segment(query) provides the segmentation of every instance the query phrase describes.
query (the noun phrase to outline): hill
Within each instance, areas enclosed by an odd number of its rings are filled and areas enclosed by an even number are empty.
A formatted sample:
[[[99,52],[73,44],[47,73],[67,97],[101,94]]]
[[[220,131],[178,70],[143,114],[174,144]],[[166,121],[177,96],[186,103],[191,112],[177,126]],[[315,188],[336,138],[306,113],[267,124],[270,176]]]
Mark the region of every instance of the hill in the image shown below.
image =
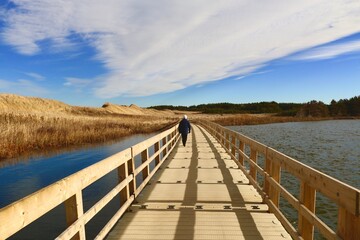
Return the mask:
[[[47,115],[56,115],[60,114],[62,115],[66,114],[73,115],[88,115],[90,116],[115,115],[170,115],[174,113],[171,111],[161,111],[153,109],[145,109],[137,106],[133,104],[129,106],[112,104],[113,103],[106,103],[101,107],[98,108],[94,107],[88,107],[72,106],[56,100],[33,97],[28,97],[11,94],[0,94],[0,113],[28,113]]]

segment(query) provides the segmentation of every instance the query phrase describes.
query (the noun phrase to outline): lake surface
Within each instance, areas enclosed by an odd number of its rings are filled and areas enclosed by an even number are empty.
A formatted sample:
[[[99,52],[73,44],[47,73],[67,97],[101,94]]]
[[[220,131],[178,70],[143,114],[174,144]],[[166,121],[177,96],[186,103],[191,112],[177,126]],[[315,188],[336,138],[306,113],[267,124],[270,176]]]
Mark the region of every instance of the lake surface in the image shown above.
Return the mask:
[[[248,126],[230,126],[228,128],[241,133],[279,151],[297,160],[339,180],[359,189],[360,187],[360,120],[336,120],[334,121],[304,122],[271,124]],[[330,203],[327,198],[317,192],[317,199],[316,212],[322,220],[334,229],[336,229],[337,219],[337,208],[335,204]],[[281,182],[291,193],[297,197],[299,193],[298,189],[299,183],[295,178],[286,173],[282,175]],[[296,227],[297,213],[281,198],[280,206],[285,212],[285,214],[292,222]],[[321,237],[316,233],[316,240]]]
[[[0,208],[1,208],[30,194],[59,180],[93,164],[107,157],[112,155],[155,135],[156,134],[148,134],[144,135],[137,135],[125,138],[120,141],[109,144],[103,146],[89,147],[85,149],[66,152],[48,157],[41,157],[24,160],[13,159],[9,164],[2,164],[0,170]],[[62,204],[43,217],[23,229],[9,239],[53,239],[61,233],[66,228],[65,211],[64,205]],[[83,190],[84,212],[100,199],[111,189],[116,186],[117,175],[116,171],[114,171]],[[86,225],[87,239],[93,239],[113,214],[112,210],[119,207],[119,199],[115,198],[97,216]]]

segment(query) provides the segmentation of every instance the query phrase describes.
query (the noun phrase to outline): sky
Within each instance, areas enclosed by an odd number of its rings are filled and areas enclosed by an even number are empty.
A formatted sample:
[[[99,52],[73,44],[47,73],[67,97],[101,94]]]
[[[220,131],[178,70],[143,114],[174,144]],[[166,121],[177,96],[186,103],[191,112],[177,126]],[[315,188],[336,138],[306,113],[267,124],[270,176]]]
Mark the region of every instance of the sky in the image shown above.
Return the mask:
[[[333,99],[338,100],[360,95],[360,0],[305,0],[299,1],[277,0],[258,1],[244,0],[154,0],[150,1],[136,0],[0,0],[0,93],[6,93],[55,99],[73,105],[98,107],[107,102],[126,105],[135,104],[144,107],[159,105],[192,105],[223,102],[246,103],[268,101],[304,103],[313,100],[329,103]]]

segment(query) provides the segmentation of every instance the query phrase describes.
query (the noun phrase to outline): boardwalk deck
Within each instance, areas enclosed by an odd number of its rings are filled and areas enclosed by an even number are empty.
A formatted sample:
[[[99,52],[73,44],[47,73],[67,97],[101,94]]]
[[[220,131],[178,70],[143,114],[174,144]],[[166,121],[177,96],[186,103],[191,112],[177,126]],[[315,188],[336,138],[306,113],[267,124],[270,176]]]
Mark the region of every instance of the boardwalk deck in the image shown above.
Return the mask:
[[[203,128],[194,125],[193,130],[188,139],[187,146],[183,147],[180,142],[141,194],[136,198],[135,202],[107,236],[108,240],[123,239],[246,239],[292,239],[278,220],[273,214],[269,213],[267,205],[262,203],[262,199],[253,186],[249,185],[249,181],[218,142]]]

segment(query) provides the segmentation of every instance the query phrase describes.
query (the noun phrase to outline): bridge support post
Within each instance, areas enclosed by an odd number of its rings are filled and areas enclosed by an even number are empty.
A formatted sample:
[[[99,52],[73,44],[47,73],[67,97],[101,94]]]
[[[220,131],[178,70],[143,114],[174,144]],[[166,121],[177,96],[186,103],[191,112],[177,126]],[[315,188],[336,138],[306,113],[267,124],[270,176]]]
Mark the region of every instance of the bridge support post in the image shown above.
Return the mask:
[[[313,213],[315,213],[316,194],[316,190],[304,182],[302,182],[300,188],[300,202],[309,210]],[[298,225],[298,230],[300,234],[303,238],[305,240],[311,240],[313,239],[314,231],[314,227],[306,218],[302,216],[301,212],[299,212]]]
[[[83,215],[83,209],[82,192],[80,191],[65,201],[66,220],[67,226],[69,226],[73,224],[77,219]],[[79,230],[71,239],[72,240],[85,240],[85,226],[83,225],[82,224]]]

